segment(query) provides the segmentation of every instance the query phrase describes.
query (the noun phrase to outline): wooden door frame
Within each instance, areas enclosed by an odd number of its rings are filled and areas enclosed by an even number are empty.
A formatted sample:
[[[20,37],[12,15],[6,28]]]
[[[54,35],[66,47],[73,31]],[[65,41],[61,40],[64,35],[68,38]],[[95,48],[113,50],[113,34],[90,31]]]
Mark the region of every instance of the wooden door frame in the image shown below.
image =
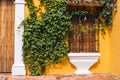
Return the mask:
[[[15,19],[14,34],[15,34],[14,41],[14,63],[12,67],[12,75],[26,75],[26,72],[25,65],[22,58],[22,47],[23,43],[22,40],[22,36],[24,29],[25,28],[21,27],[18,32],[18,27],[21,22],[24,18],[24,11],[25,1],[23,0],[15,0],[14,4],[15,2]]]

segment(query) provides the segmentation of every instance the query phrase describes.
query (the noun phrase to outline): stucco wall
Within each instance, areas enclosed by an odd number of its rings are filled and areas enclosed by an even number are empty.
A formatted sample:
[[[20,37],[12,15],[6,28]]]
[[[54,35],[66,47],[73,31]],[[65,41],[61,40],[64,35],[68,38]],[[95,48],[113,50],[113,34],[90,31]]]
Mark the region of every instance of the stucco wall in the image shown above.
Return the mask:
[[[118,69],[120,66],[120,64],[118,64],[118,61],[120,61],[120,49],[119,51],[120,47],[119,49],[120,42],[120,38],[119,36],[120,32],[119,28],[120,30],[119,24],[120,26],[120,14],[119,9],[120,9],[119,5],[118,5],[118,11],[114,19],[114,22],[112,30],[108,28],[106,30],[106,34],[104,34],[100,33],[100,52],[101,56],[98,62],[93,66],[92,66],[90,70],[94,73],[103,73],[112,72],[120,75],[120,69]],[[62,63],[54,65],[52,63],[51,65],[46,67],[46,69],[47,69],[45,73],[48,74],[71,74],[75,71],[75,67],[69,63],[69,60],[64,60]],[[28,11],[26,7],[25,8],[25,15],[28,15]],[[37,2],[37,0],[34,0],[36,4],[37,6],[39,2]],[[120,5],[120,0],[118,0],[118,4]],[[44,12],[44,9],[43,10]]]
[[[109,29],[104,29],[106,30],[106,34],[102,34],[102,33],[99,34],[100,36],[99,40],[100,38],[99,42],[100,46],[99,44],[100,48],[100,51],[101,57],[100,57],[98,62],[96,64],[92,66],[90,70],[94,73],[104,73],[109,72],[110,68],[109,63],[110,65],[110,34],[109,36],[110,32]]]
[[[118,6],[118,10],[114,18],[113,26],[111,31],[110,44],[110,72],[113,73],[120,75],[120,0],[116,0],[119,2],[117,2]]]

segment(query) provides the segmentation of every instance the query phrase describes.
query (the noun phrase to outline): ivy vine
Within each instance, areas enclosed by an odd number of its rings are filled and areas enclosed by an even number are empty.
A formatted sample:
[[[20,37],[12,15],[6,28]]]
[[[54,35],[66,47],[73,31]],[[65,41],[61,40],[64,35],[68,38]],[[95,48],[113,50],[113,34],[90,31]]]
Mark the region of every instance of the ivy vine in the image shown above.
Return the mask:
[[[58,63],[62,61],[63,59],[68,57],[67,55],[68,51],[68,47],[66,43],[65,38],[66,34],[71,30],[71,26],[72,26],[70,21],[71,17],[68,13],[66,9],[66,0],[39,0],[39,2],[46,6],[46,12],[44,13],[42,13],[40,8],[35,7],[33,0],[26,0],[26,4],[28,7],[29,11],[29,15],[22,23],[23,26],[24,24],[23,42],[23,57],[24,61],[28,66],[31,73],[31,75],[39,75],[44,73],[45,69],[46,66],[52,63]],[[41,19],[38,15],[37,17],[38,11],[40,15],[41,13]]]
[[[116,1],[118,0],[102,0],[100,1],[104,4],[99,13],[99,15],[97,19],[96,20],[97,26],[100,27],[101,31],[104,33],[106,33],[104,29],[106,28],[104,27],[112,27],[113,17],[115,16],[111,15],[114,13],[112,12],[117,12],[117,6]]]
[[[86,3],[90,5],[90,4],[94,5],[92,4],[102,4],[103,6],[99,8],[98,7],[96,11],[98,12],[95,13],[93,13],[98,15],[94,18],[94,25],[93,23],[94,26],[93,29],[91,29],[92,30],[96,29],[94,27],[99,27],[97,28],[103,32],[103,33],[107,33],[105,31],[105,27],[111,27],[112,25],[113,20],[112,22],[113,19],[111,19],[115,16],[111,15],[114,13],[112,12],[117,12],[117,3],[116,5],[117,0],[66,0],[72,3],[77,3],[75,4],[81,3],[85,4]],[[84,25],[80,22],[83,21],[87,21],[87,17],[89,13],[90,15],[90,11],[85,9],[84,7],[82,10],[77,8],[76,10],[72,11],[71,15],[73,15],[71,16],[75,15],[79,17],[85,17],[81,19],[80,20],[79,25],[81,26],[78,26],[78,27],[82,26],[80,27],[84,27]],[[88,32],[90,30],[90,29],[89,28]],[[84,30],[83,32],[85,32]]]
[[[65,36],[72,30],[71,18],[73,15],[77,15],[85,17],[83,19],[87,20],[86,14],[87,16],[88,12],[89,11],[74,11],[70,13],[68,12],[67,7],[66,0],[39,0],[39,3],[45,6],[46,10],[45,14],[44,12],[43,14],[40,7],[36,7],[33,1],[34,0],[26,0],[26,5],[28,6],[29,12],[29,16],[23,20],[22,25],[24,25],[23,42],[23,58],[24,62],[28,65],[29,70],[31,73],[31,75],[40,75],[44,73],[45,71],[46,66],[52,63],[60,63],[63,59],[68,57],[67,52],[68,54],[68,47],[65,40]],[[99,3],[104,4],[102,8],[100,10],[98,14],[99,15],[95,20],[96,22],[95,26],[102,27],[101,30],[102,31],[104,32],[104,27],[107,26],[112,26],[112,10],[117,11],[117,9],[116,0],[93,0],[93,3]],[[78,3],[83,0],[68,0],[70,1]],[[79,26],[83,26],[81,20]],[[40,14],[40,16],[39,16],[36,14]]]

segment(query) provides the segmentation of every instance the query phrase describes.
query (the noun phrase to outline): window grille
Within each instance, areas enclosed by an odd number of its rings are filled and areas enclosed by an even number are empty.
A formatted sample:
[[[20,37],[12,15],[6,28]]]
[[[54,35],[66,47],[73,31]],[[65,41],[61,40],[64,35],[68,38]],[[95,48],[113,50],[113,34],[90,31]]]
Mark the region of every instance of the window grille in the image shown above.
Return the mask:
[[[96,30],[98,29],[94,26],[95,20],[95,14],[90,14],[85,17],[82,17],[78,16],[80,17],[76,16],[73,16],[71,20],[73,25],[72,30],[69,34],[68,37],[69,35],[69,41],[68,39],[69,45],[69,52],[78,53],[89,53],[98,52],[99,50],[99,30]],[[79,24],[81,20],[82,25],[80,28]],[[83,19],[86,18],[86,21]]]

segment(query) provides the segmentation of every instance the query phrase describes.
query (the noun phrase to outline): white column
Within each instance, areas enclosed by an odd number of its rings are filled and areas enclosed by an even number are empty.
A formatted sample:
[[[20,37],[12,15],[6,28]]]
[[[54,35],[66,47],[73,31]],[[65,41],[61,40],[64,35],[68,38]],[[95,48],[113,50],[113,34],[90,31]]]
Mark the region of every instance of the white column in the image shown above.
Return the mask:
[[[23,43],[22,40],[22,36],[24,28],[22,26],[19,30],[18,27],[19,25],[24,18],[24,4],[25,4],[24,0],[15,0],[15,26],[14,31],[15,35],[14,42],[14,63],[12,67],[12,75],[26,75],[25,64],[23,62],[22,51],[23,53],[22,48]]]

